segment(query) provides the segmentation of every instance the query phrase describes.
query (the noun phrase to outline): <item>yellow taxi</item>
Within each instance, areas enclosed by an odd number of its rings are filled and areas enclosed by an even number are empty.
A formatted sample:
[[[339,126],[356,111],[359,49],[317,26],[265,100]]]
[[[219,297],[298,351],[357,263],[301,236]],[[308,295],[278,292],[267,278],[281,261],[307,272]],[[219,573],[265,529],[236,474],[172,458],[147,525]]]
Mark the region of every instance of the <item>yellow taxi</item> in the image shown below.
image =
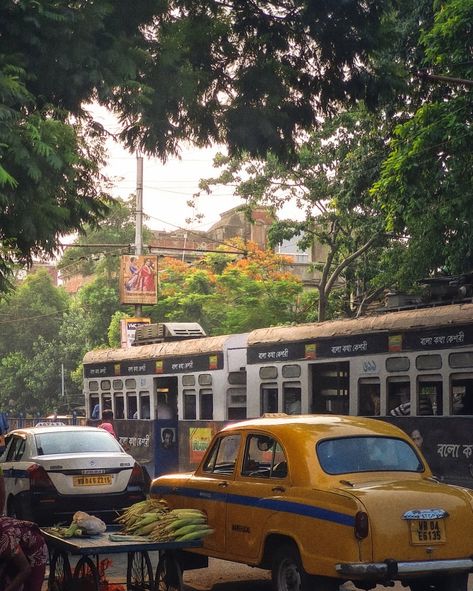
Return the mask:
[[[403,431],[382,421],[357,417],[313,415],[283,416],[264,417],[227,426],[214,437],[201,464],[194,473],[161,476],[152,482],[151,497],[166,499],[171,506],[200,508],[206,512],[209,524],[215,531],[197,551],[209,556],[271,569],[274,589],[278,591],[308,591],[323,586],[325,591],[336,590],[342,582],[353,581],[358,588],[369,589],[379,583],[389,584],[397,580],[411,587],[411,591],[466,591],[468,574],[473,568],[473,491],[440,483],[434,477],[421,453]]]

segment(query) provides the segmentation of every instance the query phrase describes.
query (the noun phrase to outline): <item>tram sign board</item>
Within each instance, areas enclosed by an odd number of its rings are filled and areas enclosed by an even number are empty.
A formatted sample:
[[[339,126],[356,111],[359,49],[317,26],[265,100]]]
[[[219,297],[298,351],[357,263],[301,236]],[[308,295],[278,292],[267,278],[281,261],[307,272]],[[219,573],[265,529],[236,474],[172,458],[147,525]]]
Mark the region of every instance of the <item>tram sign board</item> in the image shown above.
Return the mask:
[[[119,376],[189,373],[203,371],[210,371],[223,369],[223,352],[219,352],[210,354],[192,355],[185,357],[174,357],[143,360],[139,359],[113,362],[108,362],[84,365],[84,374],[85,378],[101,378]]]

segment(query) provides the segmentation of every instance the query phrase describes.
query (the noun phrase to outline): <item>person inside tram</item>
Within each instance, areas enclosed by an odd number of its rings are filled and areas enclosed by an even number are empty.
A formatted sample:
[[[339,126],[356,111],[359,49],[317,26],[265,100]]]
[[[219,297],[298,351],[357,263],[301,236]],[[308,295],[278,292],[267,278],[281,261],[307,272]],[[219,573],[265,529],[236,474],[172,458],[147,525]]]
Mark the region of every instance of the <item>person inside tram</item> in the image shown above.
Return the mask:
[[[411,406],[410,397],[409,393],[407,389],[400,390],[401,403],[390,411],[391,416],[407,416],[411,414]],[[417,412],[418,415],[434,415],[432,404],[429,396],[421,392],[419,395],[418,407]]]

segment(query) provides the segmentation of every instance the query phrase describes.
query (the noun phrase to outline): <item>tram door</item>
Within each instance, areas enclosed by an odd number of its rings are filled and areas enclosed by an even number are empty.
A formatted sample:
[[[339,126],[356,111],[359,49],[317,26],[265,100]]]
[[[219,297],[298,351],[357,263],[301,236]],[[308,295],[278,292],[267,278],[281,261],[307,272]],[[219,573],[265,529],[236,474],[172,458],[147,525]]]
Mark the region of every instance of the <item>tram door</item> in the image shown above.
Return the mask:
[[[315,413],[330,414],[349,414],[349,362],[338,362],[332,363],[313,364],[311,368],[312,374],[312,387],[311,412]]]
[[[156,476],[167,473],[178,471],[179,467],[179,444],[178,421],[178,380],[177,376],[168,376],[164,377],[156,377],[153,381],[155,407],[154,411],[155,421],[154,452],[154,472]]]

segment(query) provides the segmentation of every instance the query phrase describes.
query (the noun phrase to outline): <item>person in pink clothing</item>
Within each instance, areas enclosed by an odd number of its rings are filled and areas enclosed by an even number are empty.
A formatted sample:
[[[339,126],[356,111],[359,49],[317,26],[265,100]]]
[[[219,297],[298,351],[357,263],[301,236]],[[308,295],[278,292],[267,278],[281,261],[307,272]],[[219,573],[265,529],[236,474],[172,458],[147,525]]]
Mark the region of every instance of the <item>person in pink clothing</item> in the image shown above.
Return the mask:
[[[117,438],[116,434],[114,430],[113,421],[113,411],[108,409],[107,409],[103,411],[102,416],[102,420],[98,427],[103,429],[110,433],[111,434],[116,438]]]

